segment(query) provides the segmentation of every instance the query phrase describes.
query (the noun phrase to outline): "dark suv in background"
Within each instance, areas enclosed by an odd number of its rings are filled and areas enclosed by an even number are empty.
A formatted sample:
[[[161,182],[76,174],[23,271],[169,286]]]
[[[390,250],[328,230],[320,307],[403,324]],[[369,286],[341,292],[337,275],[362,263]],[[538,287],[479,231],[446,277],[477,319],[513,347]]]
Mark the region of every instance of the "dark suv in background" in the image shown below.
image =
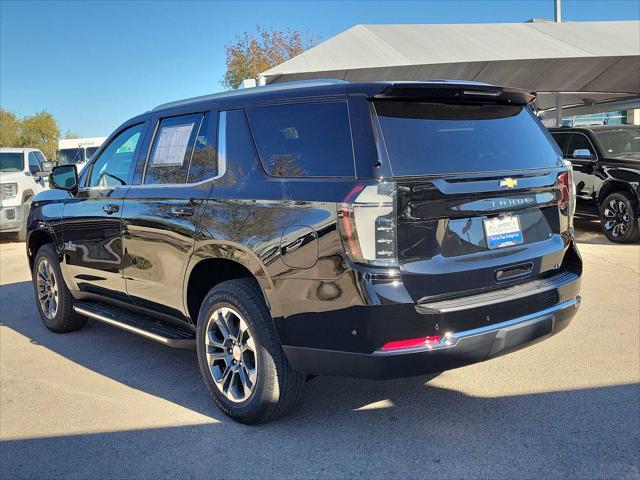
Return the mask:
[[[40,194],[32,204],[27,250],[38,308],[46,326],[57,333],[79,329],[90,317],[175,347],[196,347],[201,374],[213,399],[223,412],[242,423],[272,420],[293,406],[309,373],[382,379],[435,373],[492,358],[540,340],[565,328],[577,311],[582,263],[573,238],[571,176],[550,136],[531,110],[532,92],[477,83],[442,82],[353,84],[339,81],[313,81],[269,86],[168,103],[126,122],[110,136],[78,178],[74,165],[56,167],[51,178],[56,189]]]
[[[637,242],[640,238],[639,218],[640,214],[640,127],[627,125],[565,127],[550,129],[552,135],[562,150],[564,158],[572,162],[577,201],[576,214],[587,217],[600,218],[603,232],[610,241],[618,243]]]

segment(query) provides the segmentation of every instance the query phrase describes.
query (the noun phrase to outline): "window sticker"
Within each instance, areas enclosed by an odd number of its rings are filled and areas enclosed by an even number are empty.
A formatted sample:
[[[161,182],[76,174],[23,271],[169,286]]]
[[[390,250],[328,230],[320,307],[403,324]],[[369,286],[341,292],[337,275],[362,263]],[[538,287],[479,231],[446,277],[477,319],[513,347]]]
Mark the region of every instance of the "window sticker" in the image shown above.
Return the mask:
[[[189,141],[190,136],[194,126],[194,122],[189,124],[163,127],[162,126],[151,163],[153,167],[174,166],[179,166],[183,165],[184,160]]]

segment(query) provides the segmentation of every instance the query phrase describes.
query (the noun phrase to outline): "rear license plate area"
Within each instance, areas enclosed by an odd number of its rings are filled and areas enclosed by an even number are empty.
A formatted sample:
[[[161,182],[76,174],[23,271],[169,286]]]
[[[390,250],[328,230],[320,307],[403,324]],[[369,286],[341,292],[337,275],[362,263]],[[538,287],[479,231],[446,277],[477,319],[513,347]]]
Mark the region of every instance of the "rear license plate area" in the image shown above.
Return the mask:
[[[501,216],[484,219],[483,224],[488,249],[493,249],[516,245],[523,243],[523,237],[518,215],[501,215]]]

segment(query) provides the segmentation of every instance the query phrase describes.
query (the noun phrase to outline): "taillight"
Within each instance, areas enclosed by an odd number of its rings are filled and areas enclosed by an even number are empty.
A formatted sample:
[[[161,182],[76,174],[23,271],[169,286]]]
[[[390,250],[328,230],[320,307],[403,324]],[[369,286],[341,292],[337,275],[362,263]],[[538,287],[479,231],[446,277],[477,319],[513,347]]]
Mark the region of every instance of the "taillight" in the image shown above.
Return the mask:
[[[571,163],[567,161],[564,162],[568,170],[558,175],[558,183],[561,188],[561,197],[559,203],[560,210],[567,215],[569,222],[569,227],[573,229],[573,218],[576,206],[575,195],[576,195],[575,186],[573,182],[573,171]]]
[[[338,204],[338,221],[344,246],[350,259],[356,263],[362,263],[377,266],[397,266],[396,235],[396,194],[394,182],[381,182],[375,185],[366,186],[362,185],[355,187],[345,199],[343,203]]]

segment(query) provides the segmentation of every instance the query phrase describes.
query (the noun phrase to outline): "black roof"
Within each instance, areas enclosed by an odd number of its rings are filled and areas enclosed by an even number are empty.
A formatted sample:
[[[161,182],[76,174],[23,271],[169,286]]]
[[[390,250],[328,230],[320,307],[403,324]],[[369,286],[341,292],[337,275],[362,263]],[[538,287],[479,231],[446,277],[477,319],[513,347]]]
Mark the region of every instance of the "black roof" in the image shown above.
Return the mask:
[[[464,89],[466,94],[470,90],[480,94],[484,92],[491,96],[496,97],[495,92],[506,98],[519,98],[523,99],[521,103],[529,103],[536,95],[526,90],[502,87],[480,82],[452,80],[435,80],[420,82],[405,82],[397,81],[354,83],[333,79],[318,79],[278,83],[257,87],[229,91],[196,97],[162,104],[154,108],[153,112],[184,108],[214,102],[233,104],[246,104],[267,102],[271,100],[280,100],[288,98],[343,95],[348,91],[352,93],[361,93],[382,98],[402,92],[402,95],[415,96],[427,91],[433,92],[437,90],[441,92]]]

